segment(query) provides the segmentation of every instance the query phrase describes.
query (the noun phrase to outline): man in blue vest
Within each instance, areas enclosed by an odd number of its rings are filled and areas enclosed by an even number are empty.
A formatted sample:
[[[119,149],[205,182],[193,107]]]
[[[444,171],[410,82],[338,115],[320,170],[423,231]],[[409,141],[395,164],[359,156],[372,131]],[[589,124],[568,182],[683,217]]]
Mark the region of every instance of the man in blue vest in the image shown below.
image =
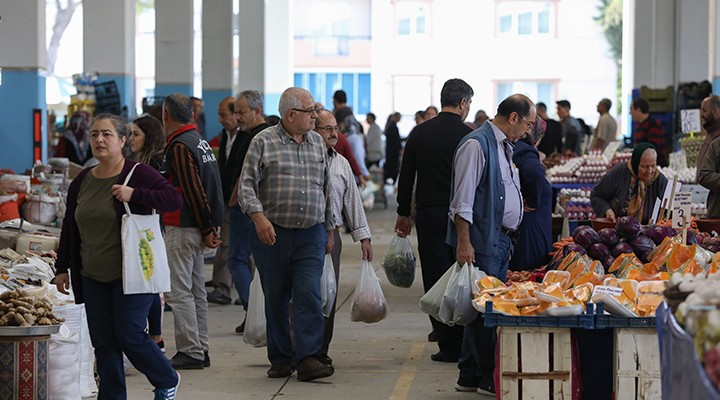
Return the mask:
[[[459,264],[470,263],[487,274],[505,281],[518,227],[522,219],[523,205],[518,170],[512,163],[513,143],[532,129],[536,116],[536,108],[532,101],[524,95],[514,94],[502,101],[493,120],[467,135],[460,142],[454,156],[447,243],[456,248],[456,259]],[[481,394],[494,396],[495,390],[493,380],[495,345],[495,328],[484,328],[483,319],[480,314],[475,321],[466,326],[458,366],[460,370],[458,381],[454,388],[459,391],[476,391]]]

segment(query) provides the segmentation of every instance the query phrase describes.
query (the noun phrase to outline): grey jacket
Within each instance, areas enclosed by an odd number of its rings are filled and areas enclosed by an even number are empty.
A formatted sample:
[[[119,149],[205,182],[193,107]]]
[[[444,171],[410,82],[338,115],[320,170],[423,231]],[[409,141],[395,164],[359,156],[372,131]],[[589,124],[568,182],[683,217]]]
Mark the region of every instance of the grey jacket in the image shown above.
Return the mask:
[[[710,190],[706,201],[707,211],[708,211],[707,218],[712,219],[720,218],[720,138],[716,138],[710,145],[705,153],[704,160],[697,160],[700,167],[698,171],[698,178],[697,182],[704,187]]]

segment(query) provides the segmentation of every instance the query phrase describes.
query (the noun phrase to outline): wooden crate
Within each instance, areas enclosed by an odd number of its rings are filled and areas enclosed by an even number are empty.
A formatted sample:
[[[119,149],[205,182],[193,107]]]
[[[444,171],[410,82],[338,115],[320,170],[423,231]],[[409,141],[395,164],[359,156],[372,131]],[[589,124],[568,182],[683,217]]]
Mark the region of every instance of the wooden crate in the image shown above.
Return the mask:
[[[551,398],[555,400],[565,399],[570,400],[572,396],[572,356],[571,333],[569,328],[548,328],[508,327],[498,327],[499,364],[500,380],[500,394],[502,399],[545,400]]]
[[[616,328],[615,333],[614,386],[616,400],[653,400],[662,398],[659,345],[656,329],[640,328]]]

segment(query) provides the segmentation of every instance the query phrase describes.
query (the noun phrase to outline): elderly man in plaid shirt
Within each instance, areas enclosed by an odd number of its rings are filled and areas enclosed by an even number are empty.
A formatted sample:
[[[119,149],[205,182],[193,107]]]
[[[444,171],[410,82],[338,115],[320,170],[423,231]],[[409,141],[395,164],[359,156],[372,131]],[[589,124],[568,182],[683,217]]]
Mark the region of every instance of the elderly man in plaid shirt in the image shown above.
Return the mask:
[[[336,225],[331,213],[327,169],[327,154],[323,138],[313,130],[318,110],[310,93],[304,89],[292,87],[284,91],[279,102],[281,121],[257,134],[251,141],[240,176],[239,193],[242,209],[251,219],[255,227],[250,240],[265,296],[268,354],[271,366],[267,373],[270,378],[283,378],[291,375],[295,364],[298,368],[298,380],[307,381],[332,376],[334,368],[320,361],[324,324],[321,300],[320,285],[326,245],[332,247],[333,240],[332,233]],[[289,304],[292,299],[293,307],[295,352],[291,342],[289,318]]]
[[[314,129],[323,137],[327,148],[332,215],[338,227],[345,225],[349,228],[353,241],[361,243],[362,258],[371,262],[373,254],[371,243],[371,235],[359,191],[356,185],[354,176],[348,160],[337,152],[334,147],[338,140],[339,126],[333,113],[322,109],[318,114]],[[335,310],[335,303],[329,315],[325,320],[324,337],[320,358],[321,362],[327,365],[332,365],[332,359],[327,355],[333,333]],[[332,249],[328,248],[325,250],[330,253],[333,261],[336,283],[339,279],[340,265],[340,256],[342,249],[342,241],[337,228],[333,230],[334,242]]]

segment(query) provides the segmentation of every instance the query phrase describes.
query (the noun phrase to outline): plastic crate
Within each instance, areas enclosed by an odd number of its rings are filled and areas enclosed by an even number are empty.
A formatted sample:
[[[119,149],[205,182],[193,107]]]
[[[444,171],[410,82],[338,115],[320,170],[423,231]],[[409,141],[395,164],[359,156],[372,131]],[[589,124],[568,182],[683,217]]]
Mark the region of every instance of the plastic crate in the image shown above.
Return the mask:
[[[487,327],[513,326],[518,327],[544,327],[569,328],[594,329],[595,317],[593,314],[593,308],[592,304],[587,304],[587,309],[585,314],[576,316],[557,317],[547,316],[510,316],[494,312],[492,306],[492,302],[486,302],[486,311],[484,314],[484,326]]]
[[[656,317],[620,317],[604,314],[604,307],[601,303],[595,305],[596,314],[594,324],[595,329],[631,328],[656,328]]]
[[[678,400],[720,400],[720,394],[709,380],[697,355],[692,337],[686,333],[676,320],[667,304],[663,302],[657,311],[658,335],[659,339],[661,374],[662,399]]]

